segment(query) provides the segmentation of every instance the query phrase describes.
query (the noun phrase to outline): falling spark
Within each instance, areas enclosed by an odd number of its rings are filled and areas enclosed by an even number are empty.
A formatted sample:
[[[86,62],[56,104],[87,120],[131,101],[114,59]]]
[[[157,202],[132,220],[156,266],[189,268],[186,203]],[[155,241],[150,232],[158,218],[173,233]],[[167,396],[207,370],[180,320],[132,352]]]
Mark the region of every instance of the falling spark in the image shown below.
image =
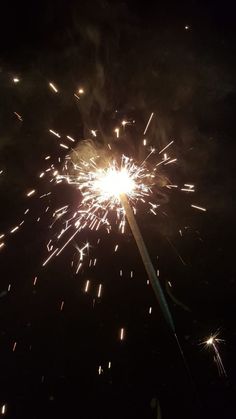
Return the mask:
[[[14,227],[11,231],[10,229],[10,233],[13,233],[19,229],[19,226]]]
[[[2,249],[5,245],[5,243],[3,242],[1,243],[0,244],[0,249]]]
[[[37,275],[34,279],[33,285],[35,286],[37,282]]]
[[[16,348],[17,342],[14,342],[13,348],[13,352],[14,352]]]
[[[109,361],[108,365],[108,369],[111,369],[111,361]]]
[[[28,197],[33,196],[31,195],[35,194],[36,190],[34,189],[30,191],[25,195]]]
[[[113,251],[117,252],[119,245],[117,244],[116,243],[115,250]],[[0,238],[1,238],[1,237],[0,236]]]
[[[48,258],[43,262],[42,266],[44,267],[54,255],[58,250],[58,248],[56,248]]]
[[[70,136],[67,135],[66,137],[68,137],[66,138],[73,142],[75,142],[75,139],[74,139]]]
[[[54,92],[57,93],[58,93],[58,90],[55,85],[51,82],[50,81],[49,85]]]
[[[70,148],[66,145],[62,143],[60,143],[60,147],[67,149],[68,149]]]
[[[100,298],[101,297],[102,285],[103,284],[99,284],[98,293],[98,298]]]
[[[171,142],[167,144],[164,148],[159,151],[159,155],[160,154],[164,151],[175,142],[173,141],[171,141]]]
[[[20,82],[20,79],[16,77],[14,77],[13,80],[13,82],[17,84],[18,83]]]
[[[97,136],[96,131],[97,130],[91,130],[92,135],[95,137]]]
[[[149,307],[149,314],[153,313],[152,312],[152,307]]]
[[[60,311],[62,311],[64,306],[64,301],[62,301],[60,307]]]
[[[58,137],[59,138],[61,138],[59,134],[59,133],[56,132],[51,129],[49,129],[49,132]]]
[[[150,116],[144,131],[143,134],[144,135],[145,135],[147,131],[151,121],[154,115],[153,111]]]
[[[143,145],[146,146],[147,144],[147,140],[145,139],[143,139]]]
[[[51,156],[49,155],[45,157],[45,160],[47,160],[51,158]]]
[[[206,211],[206,208],[201,207],[193,204],[191,204],[191,208],[192,207],[201,211]]]
[[[4,404],[5,405],[2,405],[1,409],[1,413],[3,416],[6,412],[6,404]]]
[[[115,128],[114,132],[116,133],[117,138],[119,138],[119,128]]]
[[[14,112],[14,113],[21,122],[23,121],[23,117],[22,119],[21,115],[16,112]]]
[[[84,289],[85,293],[87,293],[89,289],[90,282],[91,281],[87,280],[85,286],[85,291]]]
[[[120,340],[123,341],[124,339],[124,328],[121,328],[120,331]]]

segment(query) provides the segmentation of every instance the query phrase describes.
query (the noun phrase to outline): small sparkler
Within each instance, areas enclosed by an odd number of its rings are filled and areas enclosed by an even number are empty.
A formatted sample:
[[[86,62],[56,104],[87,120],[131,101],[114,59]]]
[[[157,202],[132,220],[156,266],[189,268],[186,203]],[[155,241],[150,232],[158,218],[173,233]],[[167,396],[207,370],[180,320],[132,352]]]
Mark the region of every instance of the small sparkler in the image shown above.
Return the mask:
[[[214,360],[216,363],[218,370],[220,376],[225,376],[227,375],[226,372],[221,356],[219,352],[218,345],[225,342],[223,339],[219,338],[219,331],[218,331],[215,333],[210,335],[210,337],[209,337],[201,343],[202,345],[203,343],[204,347],[208,349],[213,350],[214,356]]]

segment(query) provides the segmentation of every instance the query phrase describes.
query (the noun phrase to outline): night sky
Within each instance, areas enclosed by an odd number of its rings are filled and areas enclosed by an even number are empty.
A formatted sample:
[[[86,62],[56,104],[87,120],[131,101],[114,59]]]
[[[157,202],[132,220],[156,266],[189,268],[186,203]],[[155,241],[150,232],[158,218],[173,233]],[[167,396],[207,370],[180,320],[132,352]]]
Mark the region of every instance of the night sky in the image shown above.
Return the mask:
[[[235,180],[236,37],[233,2],[208,1],[154,2],[87,0],[86,2],[66,1],[33,2],[28,6],[21,3],[5,4],[0,17],[0,170],[0,234],[6,234],[0,257],[0,417],[37,419],[58,417],[87,419],[130,418],[235,418],[236,381],[235,238],[234,196]],[[80,141],[91,137],[91,129],[98,130],[100,145],[114,140],[114,129],[123,119],[133,121],[116,143],[116,153],[123,152],[138,160],[145,157],[142,133],[152,111],[154,115],[147,135],[151,145],[160,150],[173,139],[177,163],[168,166],[168,180],[176,184],[193,183],[196,191],[193,195],[160,187],[154,198],[162,204],[156,217],[139,205],[136,217],[173,315],[179,340],[184,354],[184,360],[167,326],[146,275],[133,238],[128,226],[123,236],[115,226],[108,236],[104,228],[97,232],[84,230],[61,255],[42,269],[42,263],[47,255],[46,244],[50,238],[49,219],[45,213],[41,216],[45,204],[38,196],[48,191],[48,183],[38,175],[45,169],[45,156],[51,155],[52,162],[65,156],[66,150],[58,146],[58,139],[49,133],[49,128]],[[72,186],[56,185],[46,203],[54,208],[69,204],[73,206],[82,198]],[[92,244],[89,257],[98,261],[93,268],[83,267],[77,276],[71,266],[77,247],[88,240]],[[214,351],[200,343],[216,332],[223,341],[218,346],[227,375],[220,377],[214,358]],[[27,207],[30,213],[19,231],[9,235],[10,230],[20,222]],[[80,87],[85,90],[79,101],[74,95]],[[208,210],[201,211],[191,208],[192,202]],[[37,196],[25,197],[32,188],[37,190]],[[88,293],[83,292],[88,279],[92,285]],[[101,298],[96,297],[100,282],[103,286]],[[55,93],[48,85],[53,82],[59,91]],[[120,329],[124,327],[124,340],[120,340]],[[119,242],[119,250],[114,252],[115,244]]]

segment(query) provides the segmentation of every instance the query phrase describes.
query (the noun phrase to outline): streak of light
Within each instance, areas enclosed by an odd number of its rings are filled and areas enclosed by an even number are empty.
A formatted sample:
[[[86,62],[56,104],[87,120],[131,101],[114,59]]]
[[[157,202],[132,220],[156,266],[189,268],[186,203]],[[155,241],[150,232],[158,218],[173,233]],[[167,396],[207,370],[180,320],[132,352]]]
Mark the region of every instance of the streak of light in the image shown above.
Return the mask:
[[[19,84],[20,80],[18,77],[14,77],[13,80],[13,82],[17,84],[18,82]]]
[[[181,187],[181,191],[190,192],[195,192],[195,190],[194,189],[182,188]]]
[[[85,286],[84,292],[87,293],[89,289],[90,282],[91,281],[87,280]]]
[[[124,339],[124,328],[121,328],[120,331],[120,340],[123,341]]]
[[[98,370],[98,374],[101,375],[103,371],[103,370],[101,366],[99,366]]]
[[[201,207],[193,204],[191,204],[191,208],[192,207],[201,211],[206,211],[206,208]]]
[[[145,139],[143,139],[143,145],[146,146],[147,144],[147,140]]]
[[[0,244],[0,249],[2,249],[5,245],[5,243],[3,242],[1,243]]]
[[[109,361],[108,365],[108,369],[111,369],[111,361]]]
[[[66,137],[68,137],[66,138],[73,142],[75,142],[75,139],[74,139],[70,136],[67,135]]]
[[[169,143],[163,148],[159,151],[159,155],[160,154],[164,151],[171,145],[175,142],[173,141],[172,141]]]
[[[42,178],[45,174],[45,172],[41,172],[41,175],[40,173],[39,178]]]
[[[51,82],[49,82],[49,85],[54,92],[57,93],[58,93],[58,90],[55,85]]]
[[[119,138],[119,128],[115,128],[114,131],[116,134],[117,138]]]
[[[97,297],[100,298],[101,297],[102,285],[103,284],[99,284],[98,293]]]
[[[62,301],[60,307],[60,311],[62,311],[64,306],[64,301]]]
[[[0,237],[1,240],[4,236],[5,238],[5,234],[1,234]]]
[[[70,148],[66,145],[62,143],[60,143],[60,147],[67,149],[68,149]]]
[[[45,160],[47,160],[51,158],[51,156],[49,155],[45,157]]]
[[[190,188],[190,189],[194,188],[194,185],[190,184],[184,184],[184,186]]]
[[[51,129],[49,129],[49,132],[56,136],[56,137],[61,138],[61,136],[59,135],[60,134]]]
[[[13,353],[14,352],[16,348],[17,344],[17,342],[15,340],[13,347],[12,351],[13,349]]]
[[[116,243],[115,250],[113,251],[117,252],[119,245],[117,244]],[[0,238],[1,238],[1,237],[0,236]]]
[[[95,137],[97,136],[96,131],[97,130],[91,130],[92,135]]]
[[[14,113],[18,119],[22,122],[23,120],[22,116],[16,112],[14,112]]]
[[[36,190],[34,189],[30,191],[25,195],[28,197],[33,196],[31,195],[35,194]]]
[[[0,170],[0,176],[3,172],[3,170]]]
[[[152,307],[149,307],[149,314],[153,313],[152,312]]]
[[[34,279],[33,284],[35,286],[37,282],[37,275]]]
[[[166,162],[165,165],[167,165],[173,163],[177,161],[177,158],[173,158],[175,159],[172,159]]]
[[[172,285],[170,281],[168,281],[168,284],[171,288],[172,286]]]
[[[11,284],[9,284],[8,287],[8,292],[9,292],[11,288]]]
[[[144,131],[143,134],[144,135],[145,135],[147,131],[151,121],[154,115],[153,111],[150,116]]]
[[[130,274],[130,278],[133,278],[133,271],[131,270]]]
[[[10,232],[11,233],[13,233],[19,229],[19,226],[17,226],[13,228]]]
[[[120,275],[122,278],[123,273],[122,269],[121,271],[120,269]]]
[[[80,99],[80,98],[75,92],[74,95],[79,101]]]
[[[5,405],[2,405],[1,409],[1,413],[3,416],[6,412],[6,404],[4,404]]]
[[[58,248],[56,248],[50,255],[43,263],[42,266],[44,267],[54,255],[58,250]]]

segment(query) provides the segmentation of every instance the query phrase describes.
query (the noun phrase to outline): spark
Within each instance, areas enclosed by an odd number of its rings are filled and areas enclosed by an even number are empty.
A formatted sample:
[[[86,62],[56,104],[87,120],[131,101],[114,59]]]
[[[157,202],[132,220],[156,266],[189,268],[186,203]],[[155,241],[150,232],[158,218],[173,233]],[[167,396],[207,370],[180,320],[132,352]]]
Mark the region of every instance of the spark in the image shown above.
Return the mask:
[[[175,159],[172,159],[166,162],[165,165],[167,165],[173,163],[177,161],[177,158],[173,158]]]
[[[16,348],[17,344],[17,342],[14,342],[13,349],[12,348],[13,352],[14,352]]]
[[[34,189],[30,191],[25,195],[28,197],[33,196],[31,195],[35,194],[36,190]]]
[[[119,130],[120,132],[119,128],[115,128],[114,131],[116,134],[117,138],[119,138]]]
[[[79,88],[78,93],[80,94],[84,94],[85,92],[83,88]]]
[[[42,266],[44,267],[55,254],[58,250],[58,248],[56,248],[48,258],[43,262]]]
[[[45,172],[41,172],[39,176],[39,178],[42,178],[45,174]]]
[[[64,301],[62,301],[60,307],[60,311],[62,311],[64,306]]]
[[[10,233],[13,233],[19,229],[19,226],[14,227],[11,231],[10,229]]]
[[[111,361],[109,361],[108,365],[108,369],[111,369]]]
[[[1,243],[0,244],[0,249],[2,249],[5,245],[5,243],[3,242]]]
[[[16,84],[20,82],[20,79],[18,77],[14,77],[13,80],[14,83]]]
[[[21,115],[16,112],[14,112],[14,113],[21,122],[23,121],[23,117],[22,119]]]
[[[124,328],[121,328],[120,331],[120,340],[123,341],[124,339]]]
[[[90,282],[91,281],[87,280],[85,285],[85,289],[84,292],[87,293],[89,289]]]
[[[3,170],[0,170],[0,175],[3,174]]]
[[[201,211],[206,211],[206,208],[201,207],[193,204],[191,204],[191,208],[192,207]]]
[[[60,143],[60,147],[67,149],[68,149],[70,148],[66,145],[62,143]]]
[[[219,375],[223,376],[227,376],[226,371],[224,367],[223,362],[220,355],[218,347],[218,343],[219,344],[225,341],[224,340],[219,338],[219,331],[218,331],[215,333],[210,335],[205,341],[201,342],[202,345],[203,343],[205,347],[212,348],[214,352],[214,361],[216,362],[219,374]]]
[[[143,134],[144,135],[145,135],[147,131],[151,121],[154,115],[153,111],[150,116],[144,131]]]
[[[152,307],[149,307],[149,314],[153,313],[152,312]]]
[[[66,136],[68,140],[69,139],[71,142],[75,142],[75,138],[74,140],[71,136],[66,135],[68,136]]]
[[[47,160],[51,158],[51,156],[49,155],[45,157],[45,160]]]
[[[2,405],[1,409],[1,413],[3,416],[6,412],[6,404],[4,404],[5,405]]]
[[[5,237],[5,234],[1,234],[0,236],[0,240],[1,239]]]
[[[61,138],[59,134],[60,133],[58,133],[51,129],[49,129],[49,132],[58,137],[59,138]]]
[[[143,139],[143,145],[146,146],[147,144],[147,140],[145,139]]]
[[[98,293],[98,298],[100,298],[101,297],[102,285],[103,284],[99,284]]]
[[[190,192],[195,192],[195,190],[193,189],[185,188],[181,188],[181,191]]]
[[[160,154],[164,151],[175,142],[173,141],[171,141],[171,142],[167,144],[164,148],[159,151],[159,155]]]
[[[91,130],[92,135],[95,137],[97,136],[96,131],[97,130]]]
[[[35,286],[37,282],[37,275],[34,279],[33,284]]]
[[[117,244],[116,243],[115,250],[113,251],[117,252],[119,245]],[[1,238],[1,237],[0,236],[0,238]]]
[[[49,82],[49,85],[52,90],[56,93],[58,93],[58,89],[56,87],[52,82]]]

